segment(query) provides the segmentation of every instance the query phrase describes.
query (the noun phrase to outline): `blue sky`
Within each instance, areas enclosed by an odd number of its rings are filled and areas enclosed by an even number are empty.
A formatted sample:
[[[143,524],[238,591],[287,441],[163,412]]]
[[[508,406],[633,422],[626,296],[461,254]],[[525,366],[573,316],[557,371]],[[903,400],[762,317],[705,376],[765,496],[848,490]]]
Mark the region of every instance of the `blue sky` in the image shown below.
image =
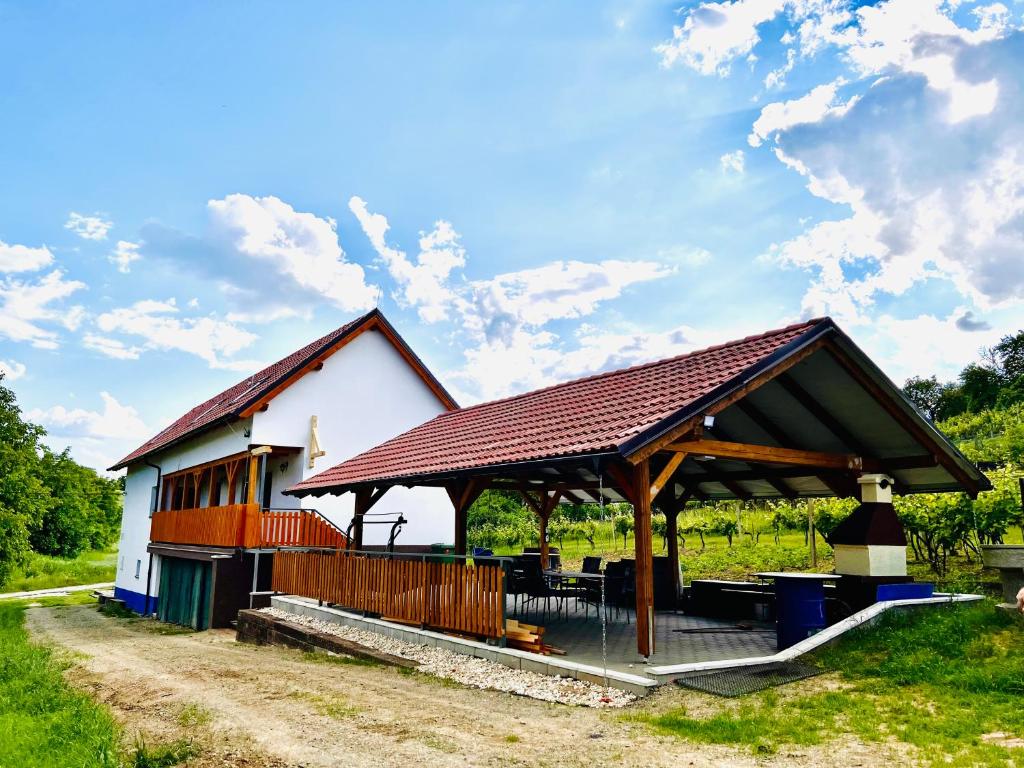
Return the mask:
[[[1024,325],[1024,186],[1023,5],[1013,2],[750,0],[682,4],[653,2],[381,4],[373,3],[0,3],[0,364],[28,415],[48,427],[51,442],[95,467],[111,463],[192,405],[378,303],[461,402],[470,403],[579,375],[674,354],[824,313],[833,316],[898,381],[916,372],[951,377],[985,345]]]

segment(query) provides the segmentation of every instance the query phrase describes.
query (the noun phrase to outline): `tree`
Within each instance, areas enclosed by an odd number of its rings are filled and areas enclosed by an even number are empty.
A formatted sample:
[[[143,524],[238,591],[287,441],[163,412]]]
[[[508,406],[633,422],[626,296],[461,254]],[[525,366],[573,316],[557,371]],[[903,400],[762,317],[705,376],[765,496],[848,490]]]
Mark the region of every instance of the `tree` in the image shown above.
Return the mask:
[[[45,449],[39,461],[39,475],[51,494],[51,502],[31,527],[30,541],[33,550],[44,554],[68,558],[77,557],[91,542],[93,531],[98,527],[104,527],[106,520],[98,520],[92,492],[97,485],[95,473],[73,461],[67,449],[58,455]]]
[[[1003,379],[1007,384],[1024,377],[1024,329],[1013,335],[1005,335],[993,349]]]
[[[928,378],[924,378],[916,376],[907,380],[902,389],[903,393],[917,406],[920,411],[927,415],[930,419],[935,420],[937,410],[942,398],[944,385],[940,384],[935,375]]]
[[[667,520],[664,514],[659,513],[652,515],[651,521],[652,535],[656,537],[660,537],[662,541],[662,550],[667,550]]]
[[[615,533],[623,536],[623,549],[626,549],[628,537],[629,533],[633,530],[634,524],[633,520],[630,516],[622,514],[615,517],[613,525]]]
[[[0,585],[8,580],[12,570],[25,562],[29,553],[29,528],[33,521],[40,519],[51,502],[50,494],[36,473],[38,458],[39,439],[45,434],[41,427],[23,421],[13,392],[2,384],[3,377],[0,373]]]
[[[1002,384],[1002,377],[997,369],[989,366],[972,363],[963,369],[959,377],[961,390],[966,401],[968,410],[978,411],[993,407],[998,400]]]

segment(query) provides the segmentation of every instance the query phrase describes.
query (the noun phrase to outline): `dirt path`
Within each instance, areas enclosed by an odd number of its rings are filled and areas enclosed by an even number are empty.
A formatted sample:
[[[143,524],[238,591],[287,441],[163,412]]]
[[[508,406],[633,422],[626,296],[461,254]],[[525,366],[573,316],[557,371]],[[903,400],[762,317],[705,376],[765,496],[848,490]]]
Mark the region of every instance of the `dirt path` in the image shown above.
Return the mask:
[[[161,635],[155,623],[108,618],[89,605],[30,610],[27,622],[33,634],[73,652],[72,680],[112,708],[131,738],[142,733],[150,743],[192,736],[203,750],[188,766],[406,766],[410,765],[449,766],[749,766],[770,764],[738,749],[689,744],[678,739],[653,735],[645,726],[624,720],[623,714],[549,704],[506,694],[448,686],[432,678],[382,667],[311,661],[295,650],[237,644],[231,631]],[[886,760],[875,745],[845,744],[839,749],[806,750],[775,756],[772,764],[808,766],[878,764]],[[665,689],[634,707],[645,711],[694,702],[695,695],[676,689]]]

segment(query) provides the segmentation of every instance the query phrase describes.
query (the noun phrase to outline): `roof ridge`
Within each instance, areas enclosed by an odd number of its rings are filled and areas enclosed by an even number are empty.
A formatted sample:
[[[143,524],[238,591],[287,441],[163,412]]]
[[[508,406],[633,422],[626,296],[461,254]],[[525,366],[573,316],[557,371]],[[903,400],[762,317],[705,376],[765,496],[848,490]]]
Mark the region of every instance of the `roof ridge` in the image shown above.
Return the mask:
[[[274,369],[299,356],[295,364],[280,372],[279,378],[286,378],[294,370],[330,343],[333,336],[338,338],[376,316],[384,317],[378,308],[374,308],[307,343],[257,371],[212,395],[186,411],[121,459],[115,467],[125,466],[125,462],[139,459],[166,445],[160,438],[169,437],[172,442],[185,437],[194,431],[233,414],[238,410],[233,406],[245,404],[236,401],[256,386],[263,386],[274,374]],[[219,406],[225,411],[205,424],[195,424]],[[227,396],[234,391],[246,387],[228,403]],[[176,437],[169,436],[179,425],[184,430]]]
[[[798,328],[805,327],[809,328],[830,320],[829,316],[822,316],[756,334],[694,350],[670,357],[658,359],[613,370],[600,372],[552,384],[533,390],[487,401],[440,414],[430,421],[454,414],[475,410],[484,407],[512,401],[533,395],[581,383],[619,375],[675,361],[790,332]]]

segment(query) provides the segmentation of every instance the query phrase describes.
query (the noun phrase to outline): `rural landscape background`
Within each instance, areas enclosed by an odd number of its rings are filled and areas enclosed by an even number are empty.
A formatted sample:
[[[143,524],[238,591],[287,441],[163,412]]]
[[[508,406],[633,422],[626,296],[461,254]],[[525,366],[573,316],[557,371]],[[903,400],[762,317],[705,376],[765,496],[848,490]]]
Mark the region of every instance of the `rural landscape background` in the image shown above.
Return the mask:
[[[159,4],[0,0],[0,594],[0,768],[347,765],[514,766],[999,766],[1024,764],[1024,618],[996,608],[999,576],[980,561],[983,544],[1024,544],[1024,2],[1011,0],[584,0],[576,2],[175,2]],[[463,406],[691,351],[807,318],[829,316],[994,483],[991,492],[897,497],[913,577],[985,599],[947,610],[893,615],[810,657],[818,677],[728,701],[669,685],[621,710],[567,707],[352,658],[246,646],[221,629],[199,634],[96,603],[89,590],[44,596],[15,593],[109,582],[122,564],[117,551],[125,479],[106,468],[205,398],[377,306]],[[679,518],[683,578],[745,578],[757,570],[831,570],[827,534],[854,508],[850,499],[689,503]],[[632,512],[626,505],[559,505],[547,529],[566,566],[633,556]],[[518,496],[486,491],[469,511],[469,543],[509,554],[537,544],[537,519]],[[654,515],[654,555],[666,550],[664,516]]]

